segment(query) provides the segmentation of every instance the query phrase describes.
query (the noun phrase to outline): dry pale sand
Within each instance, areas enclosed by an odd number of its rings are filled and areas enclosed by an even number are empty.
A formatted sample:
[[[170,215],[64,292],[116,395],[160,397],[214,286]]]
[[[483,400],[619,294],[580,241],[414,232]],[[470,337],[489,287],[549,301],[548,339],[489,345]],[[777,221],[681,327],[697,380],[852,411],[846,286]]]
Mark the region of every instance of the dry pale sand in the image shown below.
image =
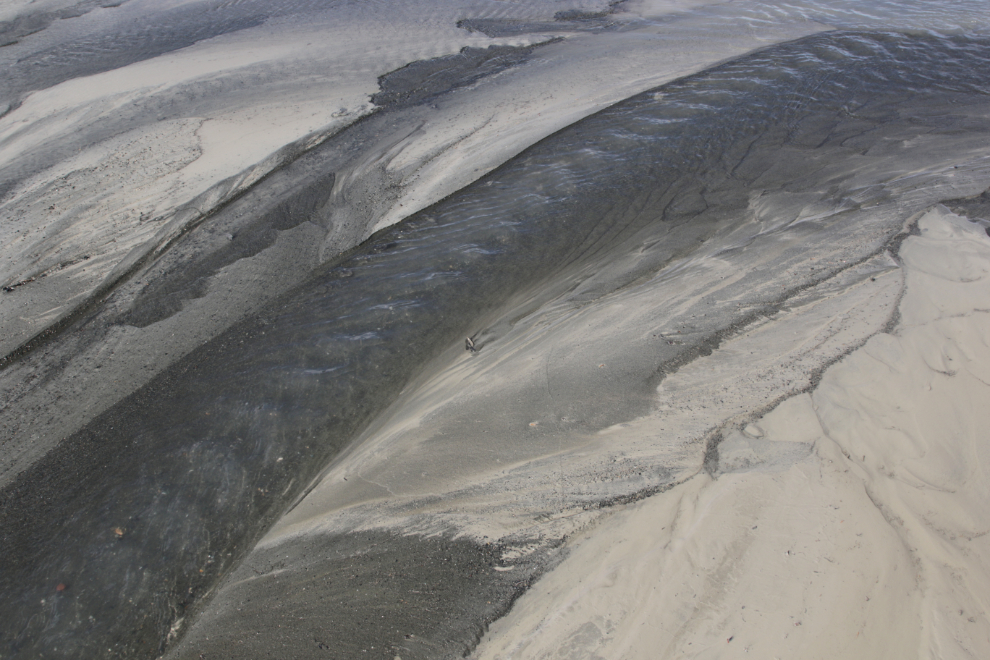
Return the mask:
[[[816,389],[787,400],[763,417],[722,441],[719,472],[694,476],[669,491],[615,511],[569,539],[570,555],[521,598],[507,617],[495,623],[473,656],[478,659],[539,658],[990,658],[990,512],[990,451],[986,434],[990,396],[990,240],[983,228],[938,207],[919,220],[920,235],[906,239],[900,251],[905,289],[896,329],[876,336],[827,370]]]

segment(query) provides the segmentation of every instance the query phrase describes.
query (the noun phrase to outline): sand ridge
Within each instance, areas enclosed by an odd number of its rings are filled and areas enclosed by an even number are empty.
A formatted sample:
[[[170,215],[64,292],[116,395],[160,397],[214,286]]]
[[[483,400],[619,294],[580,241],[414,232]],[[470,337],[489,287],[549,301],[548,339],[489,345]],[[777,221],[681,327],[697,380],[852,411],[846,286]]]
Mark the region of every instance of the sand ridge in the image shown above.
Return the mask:
[[[740,461],[742,442],[724,456],[716,478],[700,473],[669,491],[619,510],[572,540],[572,554],[524,596],[508,616],[495,624],[472,658],[568,658],[767,657],[842,658],[909,657],[974,658],[990,654],[988,607],[990,522],[984,506],[988,492],[988,452],[980,419],[989,393],[990,342],[986,334],[990,241],[984,229],[939,207],[919,220],[920,236],[908,238],[901,249],[906,291],[900,304],[901,322],[893,332],[878,334],[827,371],[815,391],[788,400],[738,433],[765,445],[802,445],[806,452],[782,463],[764,460]]]
[[[539,32],[496,38],[456,27],[457,17],[465,13],[518,23],[551,18],[560,7],[482,2],[445,13],[435,6],[425,24],[413,4],[388,15],[388,40],[375,25],[384,18],[369,8],[322,14],[306,25],[287,17],[33,93],[0,120],[0,152],[6,153],[6,176],[16,184],[0,201],[8,221],[0,225],[0,281],[13,289],[0,297],[0,352],[10,358],[1,385],[10,404],[0,425],[11,439],[1,479],[9,479],[62,438],[148,381],[184,355],[283,292],[320,265],[380,230],[469,184],[539,139],[627,96],[763,46],[826,29],[803,19],[730,27],[728,17],[720,38],[697,50],[698,35],[710,32],[711,20],[681,21],[673,32],[636,14],[623,15],[639,35],[565,33],[565,41],[544,47],[527,62],[388,117],[349,138],[343,132],[376,109],[368,100],[378,89],[377,77],[419,58],[450,56],[463,47],[528,47],[561,36]],[[166,323],[137,328],[122,314],[150,283],[168,283],[167,273],[187,256],[178,240],[211,249],[244,231],[238,222],[272,198],[305,177],[290,166],[322,144],[342,156],[362,145],[370,152],[351,158],[330,156],[314,165],[334,171],[334,206],[318,218],[282,233],[273,245],[223,268]],[[93,314],[99,336],[54,343],[54,352],[11,365],[83,317]],[[64,403],[47,415],[33,414],[54,397]],[[576,3],[583,10],[600,10],[602,3]],[[94,379],[115,385],[93,387]]]

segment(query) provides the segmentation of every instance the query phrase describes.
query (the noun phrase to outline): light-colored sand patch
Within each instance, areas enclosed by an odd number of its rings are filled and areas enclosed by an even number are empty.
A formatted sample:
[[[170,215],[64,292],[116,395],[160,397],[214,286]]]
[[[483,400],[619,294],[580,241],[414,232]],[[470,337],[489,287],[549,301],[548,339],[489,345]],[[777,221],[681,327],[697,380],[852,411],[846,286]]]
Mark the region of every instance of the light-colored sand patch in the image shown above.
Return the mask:
[[[622,511],[587,532],[564,563],[536,585],[507,618],[494,624],[475,657],[486,658],[850,657],[903,657],[916,644],[918,620],[900,615],[917,578],[909,555],[851,476],[817,454],[779,472],[762,471],[725,475],[716,481],[702,474],[668,492]],[[809,397],[803,394],[801,410],[790,410],[798,423],[815,418]],[[896,635],[894,646],[874,630],[890,631]],[[842,635],[826,624],[833,614]]]
[[[618,382],[635,377],[624,373],[622,359],[637,352],[623,345],[630,329],[655,324],[650,311],[669,309],[672,302],[641,292],[621,306],[607,305],[531,330],[500,349],[507,354],[480,368],[467,360],[397,405],[397,415],[330,470],[317,487],[274,527],[264,544],[283,542],[293,535],[345,530],[352,526],[375,528],[383,525],[433,532],[452,528],[480,539],[532,534],[563,535],[588,520],[584,506],[687,479],[702,470],[706,436],[716,428],[810,385],[810,377],[818,366],[838,356],[880,328],[893,309],[902,281],[883,256],[839,281],[819,288],[771,321],[758,322],[710,356],[698,359],[663,381],[652,414],[588,434],[544,393],[551,387],[561,403],[585,391],[547,373],[548,367],[592,383],[603,402],[619,396]],[[491,411],[489,401],[517,401],[518,410]],[[776,457],[785,461],[807,456],[805,449]],[[552,368],[555,353],[563,356],[561,366]]]
[[[756,316],[710,355],[698,357],[663,379],[658,391],[640,392],[637,385],[651,378],[654,354],[676,356],[696,333],[712,332],[725,314],[738,316],[781,293],[781,278],[809,266],[801,257],[790,262],[782,256],[796,240],[786,232],[772,232],[758,217],[694,254],[675,261],[647,281],[581,305],[572,301],[582,295],[580,288],[516,321],[510,331],[472,358],[460,347],[440,360],[444,370],[408,387],[407,394],[334,465],[307,496],[273,528],[265,543],[282,542],[293,535],[386,525],[435,532],[452,528],[480,539],[520,533],[532,527],[548,534],[565,533],[585,505],[675,483],[701,470],[707,435],[733,419],[741,419],[809,386],[816,370],[852,349],[883,327],[895,308],[902,285],[900,271],[884,253],[796,294],[773,317]],[[650,414],[637,418],[624,417],[599,432],[611,409],[626,411],[633,397],[643,397]],[[809,263],[827,262],[827,250],[817,250]],[[869,226],[865,219],[848,219],[850,228]],[[538,522],[548,517],[559,521],[558,529]],[[748,250],[729,249],[747,237]],[[765,281],[758,273],[776,271],[779,276]],[[616,274],[604,269],[599,274],[606,280]]]
[[[900,306],[902,321],[894,334],[879,334],[826,372],[817,390],[786,402],[743,431],[751,445],[737,437],[726,442],[727,471],[714,479],[702,473],[668,492],[615,512],[572,542],[572,554],[522,598],[507,617],[495,624],[477,651],[475,658],[775,658],[981,658],[990,656],[990,519],[985,506],[990,489],[986,412],[990,398],[990,286],[990,241],[981,227],[937,209],[920,220],[921,236],[908,239],[902,249],[907,292]],[[808,453],[789,462],[760,460],[759,452],[792,448],[804,444]],[[755,460],[747,466],[736,460],[748,449]]]
[[[0,119],[0,166],[8,177],[29,174],[6,195],[0,211],[14,222],[0,226],[0,281],[6,286],[29,281],[31,293],[3,297],[0,354],[6,354],[68,312],[128,265],[138,252],[148,253],[285,162],[278,151],[291,144],[303,151],[375,109],[369,99],[378,89],[377,77],[413,61],[458,53],[461,48],[497,45],[529,45],[546,39],[539,34],[496,39],[457,28],[455,12],[434,14],[425,22],[412,5],[399,14],[389,13],[387,22],[366,9],[322,13],[307,24],[283,20],[216,38],[164,55],[102,73],[71,80],[30,94],[19,107]],[[54,157],[56,163],[35,173],[27,169],[34,160]],[[85,275],[69,277],[62,270],[85,261]]]
[[[705,242],[703,247],[662,267],[653,266],[662,256],[648,249],[631,249],[588,268],[588,273],[563,275],[564,291],[548,285],[531,299],[524,296],[490,318],[477,319],[481,352],[470,356],[459,343],[439,359],[335,462],[262,542],[262,546],[287,542],[294,536],[384,527],[427,533],[466,533],[478,539],[534,535],[564,535],[581,526],[601,502],[666,488],[701,471],[707,437],[725,431],[737,466],[769,461],[785,464],[806,456],[804,448],[772,449],[757,436],[729,433],[784,399],[812,387],[819,371],[883,329],[896,310],[903,283],[901,269],[881,250],[887,235],[877,229],[898,216],[882,205],[812,223],[828,212],[813,193],[752,194],[746,220]],[[901,175],[911,156],[862,158],[833,167],[863,186],[887,179],[893,200],[918,181]],[[978,158],[969,167],[929,173],[925,186],[934,199],[979,192],[986,180]],[[685,347],[743,317],[749,320],[729,332],[710,355],[697,356],[662,379],[659,389],[647,391],[641,384],[657,378],[654,365],[677,359]],[[856,253],[866,260],[804,289],[799,283],[850,261]],[[699,227],[691,223],[656,245],[677,245]],[[643,273],[637,285],[615,288],[633,275]],[[774,314],[762,310],[776,299]]]

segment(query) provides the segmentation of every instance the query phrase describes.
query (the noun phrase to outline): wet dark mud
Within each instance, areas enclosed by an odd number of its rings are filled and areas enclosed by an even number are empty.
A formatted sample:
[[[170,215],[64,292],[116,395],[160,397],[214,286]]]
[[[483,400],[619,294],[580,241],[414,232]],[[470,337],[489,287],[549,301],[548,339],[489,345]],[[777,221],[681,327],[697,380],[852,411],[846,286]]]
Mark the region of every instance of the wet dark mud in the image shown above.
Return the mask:
[[[360,657],[403,660],[462,656],[478,642],[490,622],[503,615],[539,574],[545,561],[504,562],[500,545],[372,532],[338,537],[324,536],[309,538],[287,551],[280,546],[247,561],[232,578],[236,586],[224,592],[215,605],[225,613],[183,640],[182,647],[169,658],[310,658],[345,659]]]

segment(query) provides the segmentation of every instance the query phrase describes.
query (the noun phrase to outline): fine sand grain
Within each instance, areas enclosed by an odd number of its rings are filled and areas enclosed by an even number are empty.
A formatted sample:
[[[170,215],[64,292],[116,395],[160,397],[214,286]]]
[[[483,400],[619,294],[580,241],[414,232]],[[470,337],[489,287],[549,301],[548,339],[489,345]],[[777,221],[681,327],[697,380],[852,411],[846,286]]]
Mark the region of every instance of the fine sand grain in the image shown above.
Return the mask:
[[[939,208],[919,220],[920,236],[908,238],[900,249],[906,289],[896,329],[877,335],[826,372],[815,391],[788,400],[723,442],[718,473],[697,475],[667,492],[615,511],[568,542],[572,554],[522,598],[508,616],[495,624],[473,656],[478,659],[539,658],[907,658],[990,658],[990,601],[990,519],[985,506],[990,489],[990,462],[986,434],[990,370],[990,242],[984,228]]]

